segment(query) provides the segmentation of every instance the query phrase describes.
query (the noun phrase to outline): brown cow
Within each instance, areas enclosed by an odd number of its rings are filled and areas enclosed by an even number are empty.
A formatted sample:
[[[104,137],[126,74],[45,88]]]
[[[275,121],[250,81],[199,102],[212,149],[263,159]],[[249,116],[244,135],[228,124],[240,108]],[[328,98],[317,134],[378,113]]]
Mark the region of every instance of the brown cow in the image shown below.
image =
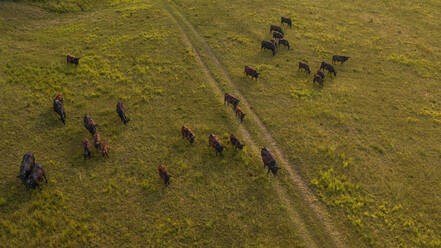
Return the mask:
[[[39,187],[39,188],[41,191],[40,182],[42,182],[44,178],[45,181],[47,185],[48,182],[46,176],[45,170],[43,168],[41,164],[37,163],[33,166],[32,170],[28,178],[27,177],[26,188],[28,189],[30,188],[35,189],[35,187]]]
[[[251,76],[251,77],[256,79],[257,81],[259,74],[258,72],[257,74],[257,71],[249,66],[245,66],[244,71],[246,76]]]
[[[96,133],[96,128],[98,125],[94,122],[92,118],[87,115],[85,115],[83,119],[85,128],[93,135]]]
[[[121,120],[123,121],[124,125],[126,125],[129,121],[129,120],[126,116],[126,111],[125,106],[122,102],[118,102],[116,106],[116,111],[118,114]]]
[[[210,146],[214,148],[216,152],[216,157],[219,152],[221,156],[223,156],[222,153],[222,152],[224,148],[219,142],[219,140],[214,134],[210,134],[209,139],[209,146]]]
[[[57,100],[63,102],[64,100],[63,96],[59,93],[58,93],[55,98],[54,100]]]
[[[243,120],[245,116],[245,115],[242,110],[238,107],[237,106],[235,111],[236,113],[236,117],[239,117],[240,121],[243,122]]]
[[[61,94],[57,94],[55,98],[54,99],[53,104],[53,108],[56,113],[60,116],[61,121],[62,121],[65,125],[66,115],[64,108],[63,102],[63,98]]]
[[[84,159],[91,158],[91,149],[89,141],[86,137],[82,142],[84,150]]]
[[[228,93],[225,93],[224,98],[224,104],[227,103],[227,104],[231,104],[236,108],[240,101],[241,100],[239,100]]]
[[[100,136],[97,132],[94,136],[94,146],[97,150],[98,149],[100,148],[101,140]]]
[[[324,80],[322,77],[316,74],[314,76],[313,83],[317,82],[321,85],[319,86],[323,86]]]
[[[181,131],[182,137],[185,138],[192,144],[194,143],[195,136],[192,131],[188,127],[184,126],[182,126]]]
[[[67,64],[71,63],[77,65],[78,65],[80,57],[79,59],[79,57],[75,57],[68,55],[67,56]]]
[[[230,141],[233,146],[237,149],[238,147],[238,149],[242,150],[244,146],[244,144],[242,144],[232,133],[230,136]]]
[[[100,143],[101,152],[103,157],[109,157],[108,153],[109,151],[108,143],[106,141],[102,141],[101,145]]]
[[[318,70],[316,74],[317,75],[321,77],[323,80],[325,78],[325,74],[320,70]]]
[[[167,187],[170,183],[170,178],[171,176],[169,175],[167,170],[165,166],[163,165],[159,165],[158,168],[159,175],[164,182],[164,183]]]

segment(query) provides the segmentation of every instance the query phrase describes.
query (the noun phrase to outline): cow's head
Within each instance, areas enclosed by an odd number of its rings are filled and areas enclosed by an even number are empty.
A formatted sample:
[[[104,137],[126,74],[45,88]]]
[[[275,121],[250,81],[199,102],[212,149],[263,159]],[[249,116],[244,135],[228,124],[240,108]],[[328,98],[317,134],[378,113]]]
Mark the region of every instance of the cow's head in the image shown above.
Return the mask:
[[[195,136],[192,134],[190,134],[189,141],[192,145],[194,142]]]

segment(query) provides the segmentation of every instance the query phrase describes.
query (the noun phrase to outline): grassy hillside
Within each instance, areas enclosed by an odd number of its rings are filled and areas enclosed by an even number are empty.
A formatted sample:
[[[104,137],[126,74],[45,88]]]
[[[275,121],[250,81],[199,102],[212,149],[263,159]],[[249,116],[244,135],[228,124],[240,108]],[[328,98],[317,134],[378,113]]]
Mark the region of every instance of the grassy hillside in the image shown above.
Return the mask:
[[[180,34],[153,1],[121,4],[90,12],[58,15],[19,3],[1,3],[2,31],[7,36],[2,36],[1,86],[2,90],[0,164],[5,174],[0,184],[0,247],[184,247],[267,246],[289,247],[302,245],[272,186],[273,179],[263,173],[259,156],[248,151],[238,152],[228,147],[223,158],[214,156],[214,150],[208,147],[208,134],[215,133],[226,143],[224,136],[234,132],[239,124],[208,86],[191,50],[182,45]],[[48,171],[49,184],[40,192],[27,193],[16,177],[23,154],[31,150]],[[98,131],[110,144],[110,159],[104,159],[94,150],[92,160],[83,161],[81,140],[86,137],[91,138],[82,123],[82,117],[86,112],[100,125]],[[58,91],[64,95],[67,114],[66,127],[59,121],[52,109],[52,99]],[[125,101],[131,121],[125,128],[114,111],[117,100]],[[198,138],[192,147],[179,136],[182,123],[190,126]],[[171,186],[165,188],[157,173],[158,164],[166,164],[172,177]],[[64,64],[66,53],[82,57],[78,67]]]
[[[441,173],[439,169],[441,158],[441,94],[437,89],[441,80],[440,19],[441,6],[436,0],[419,3],[396,1],[281,1],[123,0],[101,1],[48,1],[0,2],[0,88],[2,93],[0,109],[0,169],[5,174],[0,182],[0,247],[441,247]],[[27,192],[17,178],[21,157],[30,150],[47,170],[49,182],[41,191]],[[83,114],[88,114],[99,124],[98,131],[110,147],[110,159],[104,159],[95,149],[91,160],[83,160],[81,139],[92,138],[82,124]],[[260,50],[260,40],[270,39],[269,24],[280,24],[280,16],[292,17],[293,29],[285,29],[293,50],[281,49],[275,57]],[[336,65],[337,75],[333,80],[327,77],[323,89],[312,85],[312,77],[297,71],[298,61],[307,62],[315,73],[321,61],[330,61],[333,54],[351,56],[344,65]],[[266,175],[257,149],[261,146],[276,146],[267,140],[273,136],[287,161],[277,178]],[[237,91],[243,96],[241,107],[246,102],[265,127],[266,133],[250,111],[240,125],[232,110],[222,105],[222,93]],[[52,110],[52,99],[58,93],[64,94],[67,121],[64,127]],[[208,143],[209,133],[215,133],[227,147],[224,157],[218,157]],[[125,127],[116,115],[115,106],[120,99],[126,104],[130,123]],[[180,137],[180,128],[184,123],[196,133],[196,144],[190,145]],[[226,141],[231,132],[247,143],[244,151],[235,151]],[[170,186],[165,188],[157,173],[158,164],[166,165],[172,177]],[[296,172],[313,192],[318,201],[310,200],[292,176],[291,170]],[[261,73],[258,81],[244,77],[243,65],[251,65]],[[65,65],[65,54],[81,57],[79,66]]]
[[[440,209],[441,175],[439,168],[441,155],[440,144],[440,93],[437,89],[441,78],[441,51],[439,45],[441,34],[438,30],[440,6],[435,0],[422,3],[395,1],[336,1],[294,1],[212,2],[189,0],[173,2],[205,39],[246,98],[304,177],[337,219],[342,219],[366,245],[377,247],[441,247]],[[335,53],[352,57],[346,64],[336,66],[337,78],[327,78],[323,89],[312,86],[312,77],[297,71],[298,61],[307,62],[315,73],[322,61],[329,62]],[[270,39],[269,24],[280,24],[280,16],[292,17],[293,29],[285,28],[286,38],[293,46],[291,52],[282,47],[274,58],[270,52],[261,52],[259,46],[261,39]],[[257,82],[243,77],[243,65],[252,65],[262,74]]]

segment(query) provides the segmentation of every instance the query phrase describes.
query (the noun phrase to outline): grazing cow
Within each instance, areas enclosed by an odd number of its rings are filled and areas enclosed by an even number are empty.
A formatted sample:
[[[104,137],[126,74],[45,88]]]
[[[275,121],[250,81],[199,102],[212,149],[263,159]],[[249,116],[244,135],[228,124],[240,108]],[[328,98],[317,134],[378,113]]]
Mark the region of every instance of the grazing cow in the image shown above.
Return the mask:
[[[267,49],[272,51],[273,57],[276,53],[277,49],[275,43],[276,42],[262,41],[261,44],[261,49]]]
[[[334,75],[335,76],[336,76],[336,72],[334,68],[331,64],[326,64],[325,69],[326,71],[327,69],[328,73],[332,75],[333,73]]]
[[[255,69],[254,69],[249,66],[245,66],[244,71],[246,76],[251,76],[251,77],[256,79],[257,81],[259,74]]]
[[[292,25],[292,22],[290,18],[281,17],[281,23],[283,26],[283,23],[289,24],[288,25],[291,29]]]
[[[243,122],[243,120],[245,116],[245,115],[242,110],[238,107],[237,106],[235,110],[236,114],[236,117],[239,117],[240,121]]]
[[[314,76],[313,83],[317,82],[321,85],[319,86],[323,86],[324,80],[320,75],[316,74]]]
[[[324,73],[320,70],[318,70],[316,74],[317,75],[321,77],[321,79],[324,79],[325,77]]]
[[[261,150],[261,154],[262,160],[264,164],[264,169],[267,165],[268,166],[268,170],[267,173],[268,175],[271,171],[273,174],[273,175],[277,175],[277,171],[280,169],[277,165],[273,155],[272,154],[267,148],[263,147]]]
[[[116,111],[123,122],[125,126],[129,121],[128,117],[127,119],[125,112],[126,114],[125,106],[122,102],[118,102],[116,106]]]
[[[181,131],[182,136],[183,138],[187,138],[187,139],[192,145],[194,142],[195,136],[191,130],[187,127],[186,126],[182,126]]]
[[[222,152],[224,148],[219,142],[219,140],[214,134],[210,134],[209,139],[209,146],[213,147],[214,148],[216,152],[216,157],[219,152],[221,156],[223,156]]]
[[[86,137],[82,142],[84,150],[84,159],[91,158],[91,149],[89,141]]]
[[[284,35],[282,33],[278,32],[273,32],[273,36],[271,36],[275,39],[283,39],[284,37]]]
[[[80,59],[79,57],[75,57],[68,55],[67,56],[67,64],[71,63],[72,64],[78,65],[79,63],[79,59]]]
[[[299,63],[298,67],[300,71],[302,68],[305,72],[306,73],[310,74],[310,69],[308,65],[304,63],[300,62]]]
[[[332,65],[325,62],[322,62],[320,68],[320,70],[327,70],[328,72],[328,73],[332,74],[333,72],[334,76],[336,76],[336,72],[333,66]]]
[[[31,188],[34,189],[38,186],[41,191],[40,183],[43,181],[43,177],[47,185],[48,182],[46,176],[45,170],[43,168],[41,164],[37,163],[33,167],[29,177],[27,179],[26,183],[26,187],[27,189]]]
[[[84,119],[84,125],[87,130],[93,135],[95,135],[96,131],[96,127],[98,126],[93,120],[92,118],[87,115],[85,115],[83,121]]]
[[[275,31],[276,31],[280,33],[284,34],[284,33],[281,27],[275,25],[271,25],[270,28],[270,32]]]
[[[56,113],[60,116],[61,121],[65,124],[66,115],[63,104],[63,96],[62,98],[61,94],[57,94],[57,95],[54,99],[53,104],[53,108]]]
[[[93,137],[94,137],[94,147],[98,150],[100,147],[101,143],[101,139],[99,134],[97,133],[95,133]]]
[[[227,103],[227,104],[231,104],[236,108],[240,101],[241,100],[239,100],[228,93],[225,93],[224,98],[224,104]]]
[[[332,63],[334,64],[336,62],[341,62],[341,64],[342,64],[347,61],[350,57],[344,56],[334,55],[332,58]]]
[[[16,177],[20,179],[24,185],[26,185],[26,181],[30,174],[35,164],[35,158],[34,156],[30,151],[23,156],[22,161],[20,167],[19,176]]]
[[[280,39],[278,43],[279,47],[279,49],[281,44],[287,47],[289,51],[290,47],[290,45],[288,41],[284,39]]]
[[[327,63],[323,61],[324,62],[321,62],[320,70],[324,70],[326,67]]]
[[[106,141],[102,141],[100,145],[101,151],[102,156],[105,157],[109,157],[108,153],[109,151],[108,143]]]
[[[244,144],[242,144],[232,133],[230,136],[230,141],[233,146],[237,149],[238,149],[242,150],[244,146]]]
[[[159,165],[158,168],[159,175],[164,182],[164,183],[167,187],[170,183],[170,178],[171,176],[169,175],[167,170],[165,166],[163,165]]]

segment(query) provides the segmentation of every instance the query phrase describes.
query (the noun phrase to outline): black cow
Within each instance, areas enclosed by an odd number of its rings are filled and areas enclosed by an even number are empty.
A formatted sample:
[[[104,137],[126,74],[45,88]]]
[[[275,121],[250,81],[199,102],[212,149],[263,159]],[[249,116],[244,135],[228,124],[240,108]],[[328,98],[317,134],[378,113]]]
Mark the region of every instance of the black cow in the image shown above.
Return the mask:
[[[170,183],[170,178],[171,176],[169,175],[167,170],[165,166],[163,165],[159,165],[158,168],[159,175],[163,180],[165,185],[168,186]]]
[[[78,65],[79,63],[79,59],[80,59],[79,57],[75,57],[68,55],[67,56],[67,64],[71,63],[72,64]]]
[[[22,161],[20,167],[19,176],[16,177],[20,179],[25,186],[26,184],[26,182],[31,173],[32,170],[35,164],[35,158],[33,154],[34,153],[28,152],[23,156]]]
[[[303,69],[305,72],[306,73],[310,74],[310,69],[308,65],[304,63],[300,62],[299,63],[299,67],[298,65],[299,70]]]
[[[288,25],[291,29],[292,25],[292,22],[290,18],[281,17],[281,23],[283,26],[283,23],[289,24]]]
[[[63,96],[62,98],[61,94],[57,94],[57,95],[54,99],[53,104],[53,108],[56,113],[60,116],[61,121],[65,124],[66,116],[66,114],[64,109],[63,100]]]
[[[261,49],[267,49],[272,51],[273,57],[276,54],[277,50],[275,43],[275,41],[273,42],[266,41],[262,41],[261,44]]]
[[[270,28],[270,32],[275,31],[279,32],[283,34],[284,34],[284,33],[281,27],[275,25],[271,25]]]
[[[320,70],[326,70],[332,75],[333,73],[335,77],[336,76],[336,72],[333,66],[332,65],[325,62],[322,62],[320,68]]]
[[[121,120],[123,121],[124,125],[126,125],[129,121],[129,120],[126,116],[126,110],[124,104],[122,102],[118,102],[116,106],[116,111],[118,114]]]
[[[280,39],[278,43],[279,45],[279,49],[281,44],[287,47],[289,51],[290,47],[290,45],[288,41],[289,40],[281,39]]]
[[[254,69],[249,66],[245,66],[244,71],[246,76],[251,76],[251,77],[256,79],[257,81],[259,74],[255,69]]]
[[[261,154],[262,160],[264,164],[264,169],[267,165],[268,167],[267,175],[268,174],[272,171],[273,175],[277,175],[277,172],[280,168],[277,166],[276,161],[274,157],[270,151],[266,148],[264,146],[261,150]]]
[[[232,104],[234,108],[236,108],[240,101],[240,100],[234,97],[228,93],[225,93],[224,98],[224,105],[225,103],[229,104]]]
[[[237,149],[238,149],[242,150],[244,146],[244,144],[242,144],[232,133],[230,136],[230,141],[233,146]]]
[[[219,142],[219,140],[214,134],[210,134],[209,139],[209,145],[214,148],[216,152],[216,157],[219,152],[221,156],[223,156],[222,153],[222,152],[224,148]]]
[[[350,57],[344,56],[334,55],[332,58],[332,63],[334,64],[336,62],[341,62],[341,64],[342,64],[347,61]]]
[[[273,32],[273,35],[272,35],[274,39],[283,39],[284,37],[284,35],[282,33],[278,32]]]

